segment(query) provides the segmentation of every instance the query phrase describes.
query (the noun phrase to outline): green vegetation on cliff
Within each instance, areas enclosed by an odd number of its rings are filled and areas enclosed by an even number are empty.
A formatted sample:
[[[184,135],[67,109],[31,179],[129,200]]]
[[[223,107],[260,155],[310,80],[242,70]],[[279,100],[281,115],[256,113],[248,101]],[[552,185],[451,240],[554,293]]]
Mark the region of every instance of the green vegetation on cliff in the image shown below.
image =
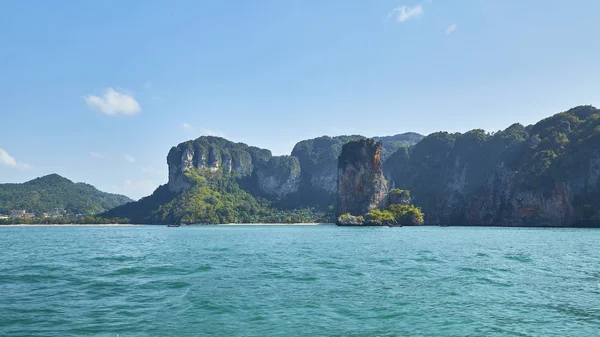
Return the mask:
[[[234,179],[227,175],[223,175],[222,171],[201,173],[196,170],[186,171],[186,176],[193,186],[179,196],[158,208],[153,215],[152,222],[169,223],[173,222],[192,223],[205,223],[210,224],[244,222],[258,222],[270,214],[269,204],[266,200],[254,197],[247,192],[241,189]]]
[[[398,205],[372,212],[372,219],[397,219],[419,223],[424,219],[428,223],[564,226],[562,225],[600,224],[600,111],[590,106],[580,106],[547,118],[531,126],[514,124],[502,131],[492,132],[477,129],[464,133],[436,132],[422,139],[416,133],[376,138],[382,145],[377,156],[358,160],[345,176],[348,203],[363,202],[371,211],[384,190],[381,186],[386,179],[391,189],[387,204]],[[269,151],[231,142],[219,137],[201,137],[174,147],[168,155],[169,184],[158,188],[152,196],[107,212],[107,216],[131,218],[137,221],[159,223],[179,221],[208,223],[239,222],[322,221],[335,212],[338,193],[338,161],[344,144],[363,137],[357,136],[321,137],[300,142],[295,146],[291,156],[273,157]],[[381,158],[383,171],[376,179],[368,179],[369,165],[380,167],[376,158]],[[377,196],[373,202],[356,198]],[[375,193],[360,192],[375,186]],[[411,198],[425,214],[410,204]],[[352,223],[360,223],[361,219],[353,216]]]
[[[103,216],[131,218],[135,223],[192,223],[203,224],[281,222],[326,222],[331,220],[330,212],[315,209],[308,206],[296,207],[278,207],[288,198],[295,195],[294,185],[300,169],[297,158],[288,156],[272,157],[270,151],[228,141],[219,137],[201,137],[195,140],[183,143],[171,149],[167,159],[169,166],[169,184],[161,186],[150,196],[107,212]]]
[[[160,187],[150,196],[107,212],[103,216],[131,218],[135,223],[170,223],[174,222],[195,223],[263,222],[333,222],[337,192],[337,161],[343,145],[352,139],[363,138],[359,136],[322,137],[297,143],[291,156],[272,156],[270,151],[240,143],[235,143],[219,137],[203,136],[193,140],[184,142],[172,148],[167,157],[169,169],[169,183]],[[423,137],[413,133],[381,138],[391,152],[401,146],[409,146]]]
[[[75,183],[56,174],[52,174],[20,184],[0,184],[0,214],[10,214],[10,210],[24,210],[38,214],[46,212],[53,212],[58,209],[62,214],[97,214],[131,201],[128,197],[120,195],[101,192],[91,185],[83,183]]]
[[[293,209],[280,209],[273,207],[272,203],[264,198],[256,197],[241,188],[236,180],[229,176],[224,176],[219,172],[199,172],[194,170],[186,173],[186,177],[190,180],[192,187],[180,194],[175,194],[168,191],[167,185],[160,186],[154,194],[135,203],[131,203],[112,210],[102,215],[108,217],[128,217],[135,223],[163,224],[172,223],[205,224],[244,223],[272,223],[295,222],[332,222],[332,213],[317,210],[309,207]]]
[[[600,156],[600,110],[590,106],[580,106],[547,118],[531,126],[514,124],[502,131],[490,133],[478,129],[463,133],[437,132],[426,137],[410,149],[403,149],[393,154],[384,164],[386,175],[395,186],[412,190],[415,202],[422,207],[431,223],[444,222],[471,224],[544,224],[565,225],[585,219],[600,219],[600,188],[598,184]]]
[[[331,137],[325,136],[302,141],[296,144],[292,152],[292,156],[297,157],[299,161],[301,169],[301,179],[299,205],[309,204],[322,209],[326,207],[335,205],[337,197],[337,172],[338,158],[342,151],[343,146],[350,141],[366,138],[359,135],[351,135],[349,136],[343,136]],[[374,137],[373,140],[382,143],[381,157],[383,161],[400,148],[411,146],[420,141],[424,137],[416,133],[405,133],[392,136],[382,137]]]
[[[364,215],[355,216],[349,213],[345,213],[339,216],[337,222],[338,225],[383,225],[399,224],[409,226],[418,226],[424,224],[424,216],[420,209],[413,205],[393,204],[384,209],[374,209],[368,212]]]

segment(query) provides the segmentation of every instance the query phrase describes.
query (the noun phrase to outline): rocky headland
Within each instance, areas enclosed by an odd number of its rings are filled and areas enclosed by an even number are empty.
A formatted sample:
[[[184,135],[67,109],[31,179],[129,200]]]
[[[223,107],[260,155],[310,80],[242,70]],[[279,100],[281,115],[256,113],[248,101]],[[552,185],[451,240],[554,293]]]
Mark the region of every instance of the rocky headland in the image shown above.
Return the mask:
[[[404,223],[421,224],[528,226],[600,226],[600,111],[592,106],[580,106],[555,115],[529,126],[515,124],[504,130],[491,132],[476,129],[465,133],[436,132],[425,137],[412,133],[366,140],[361,136],[322,137],[298,142],[290,156],[272,156],[270,151],[216,137],[203,137],[183,143],[171,149],[167,159],[169,179],[167,184],[158,188],[153,195],[110,211],[107,215],[131,218],[135,220],[156,223],[179,221],[211,223],[278,221],[316,221],[312,214],[320,213],[319,221],[334,221],[342,215],[356,217],[347,221],[357,223],[380,222],[384,224],[392,216],[395,222],[400,217]],[[410,191],[410,197],[391,191]]]

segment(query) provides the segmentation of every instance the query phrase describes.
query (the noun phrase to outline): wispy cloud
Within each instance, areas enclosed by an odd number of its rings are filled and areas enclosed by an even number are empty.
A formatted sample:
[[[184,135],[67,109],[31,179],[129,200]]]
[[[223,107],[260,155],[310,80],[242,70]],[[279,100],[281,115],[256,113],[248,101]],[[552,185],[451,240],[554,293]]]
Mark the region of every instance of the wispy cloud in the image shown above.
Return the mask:
[[[122,92],[117,91],[112,88],[109,88],[105,90],[103,97],[91,95],[84,96],[84,99],[90,109],[95,110],[110,116],[122,115],[126,115],[130,116],[139,113],[141,110],[139,103],[134,99],[132,95]]]
[[[130,163],[134,163],[136,160],[134,157],[128,154],[124,154],[122,158],[123,158],[123,160]]]
[[[213,136],[225,138],[226,137],[224,133],[220,131],[206,128],[202,128],[198,129],[194,126],[188,123],[182,123],[181,126],[185,131],[194,131],[198,130],[201,135],[208,136]]]
[[[422,15],[424,11],[421,5],[412,6],[408,6],[404,6],[396,7],[388,14],[388,18],[395,17],[398,22],[404,22],[411,19],[416,18]]]
[[[455,24],[451,24],[453,25],[448,26],[446,30],[445,29],[445,34],[448,35],[452,33],[457,29],[457,25]]]
[[[31,169],[32,167],[31,165],[24,163],[18,161],[13,157],[6,151],[1,148],[0,149],[0,164],[11,168],[22,169]]]
[[[213,136],[225,138],[225,134],[222,132],[209,129],[201,129],[201,131],[202,135],[211,136]]]
[[[147,89],[151,89],[152,87],[152,82],[148,81],[147,80],[144,84],[144,88]]]
[[[9,155],[5,150],[1,149],[0,150],[0,163],[6,166],[13,167],[17,167],[17,163],[16,159]]]
[[[90,156],[100,159],[104,159],[105,158],[105,154],[96,152],[89,152]]]

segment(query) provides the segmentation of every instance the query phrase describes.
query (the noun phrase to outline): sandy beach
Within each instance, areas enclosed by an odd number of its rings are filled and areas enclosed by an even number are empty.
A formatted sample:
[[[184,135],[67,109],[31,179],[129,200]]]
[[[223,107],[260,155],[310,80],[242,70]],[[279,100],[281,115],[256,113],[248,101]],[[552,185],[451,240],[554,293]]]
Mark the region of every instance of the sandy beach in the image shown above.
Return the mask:
[[[9,224],[5,225],[0,225],[0,227],[33,227],[37,226],[68,227],[115,227],[138,226],[167,226],[165,225],[159,225],[137,224]],[[229,224],[220,224],[208,225],[196,224],[184,225],[180,227],[197,226],[310,226],[329,225],[333,224],[321,223],[271,223],[267,224],[249,223],[233,223]]]
[[[271,223],[267,224],[251,223],[233,223],[229,224],[220,224],[215,226],[312,226],[325,225],[329,225],[331,224],[323,223]]]

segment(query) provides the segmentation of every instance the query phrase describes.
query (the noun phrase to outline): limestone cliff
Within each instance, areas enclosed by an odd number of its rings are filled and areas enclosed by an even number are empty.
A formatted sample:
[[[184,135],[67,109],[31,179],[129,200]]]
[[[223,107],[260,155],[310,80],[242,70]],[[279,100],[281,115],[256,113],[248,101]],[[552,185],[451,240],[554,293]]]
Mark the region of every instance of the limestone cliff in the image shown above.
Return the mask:
[[[272,156],[270,151],[234,142],[218,137],[203,136],[180,144],[172,148],[167,157],[169,173],[168,183],[159,187],[151,196],[115,209],[105,215],[123,217],[139,223],[202,223],[308,221],[333,221],[333,212],[337,190],[337,158],[343,144],[354,136],[322,137],[324,142],[310,140],[298,143],[292,156]],[[402,135],[385,137],[391,149],[403,143]],[[409,140],[421,135],[408,134]]]
[[[279,199],[285,198],[287,196],[298,192],[300,181],[300,176],[301,170],[298,158],[289,156],[277,156],[271,158],[268,162],[257,165],[255,171],[257,188],[262,194]]]
[[[337,201],[338,178],[338,158],[342,151],[343,145],[350,141],[365,138],[364,136],[358,135],[352,135],[348,136],[343,136],[331,137],[325,136],[301,141],[295,145],[291,154],[293,157],[297,157],[302,168],[300,185],[299,187],[302,198],[301,203],[321,206],[327,206],[332,205]],[[381,160],[383,161],[393,153],[400,148],[411,146],[419,142],[424,136],[411,132],[394,135],[395,136],[375,137],[373,139],[382,143]]]
[[[598,226],[600,222],[600,149],[600,110],[588,106],[575,108],[553,116],[527,127],[517,124],[493,134],[475,130],[462,134],[436,133],[429,136],[409,150],[395,152],[384,164],[386,176],[392,186],[411,190],[414,203],[423,209],[426,224],[447,223],[461,225],[539,226]]]
[[[363,139],[359,136],[322,137],[299,142],[294,148],[291,156],[273,157],[270,151],[215,137],[202,137],[173,147],[168,155],[169,183],[157,189],[151,197],[121,207],[119,212],[111,215],[136,219],[175,219],[164,212],[192,209],[206,221],[237,221],[241,218],[258,221],[268,207],[276,215],[283,209],[315,207],[321,210],[329,210],[337,201],[340,213],[350,213],[357,216],[351,223],[357,224],[369,220],[357,218],[375,208],[383,208],[385,203],[404,205],[411,203],[422,209],[427,224],[445,223],[463,225],[538,226],[600,226],[600,110],[590,106],[580,106],[547,118],[531,126],[515,124],[505,130],[491,133],[475,129],[464,134],[441,132],[431,134],[412,146],[421,135],[407,134],[377,138],[380,143]],[[399,193],[386,198],[387,180],[391,187],[412,192],[410,196]]]
[[[384,177],[381,161],[381,157],[382,143],[369,139],[362,139],[353,141],[344,145],[338,160],[338,172],[337,176],[338,186],[338,213],[341,214],[349,213],[356,216],[363,215],[373,209],[385,207],[386,200],[388,190],[387,183]]]
[[[181,193],[191,188],[192,184],[185,173],[193,171],[204,176],[210,177],[218,175],[245,181],[244,186],[266,197],[280,199],[297,192],[300,181],[300,165],[297,158],[289,156],[272,156],[270,151],[240,143],[235,143],[219,137],[208,137],[199,137],[195,140],[182,143],[171,149],[167,159],[169,170],[169,177],[168,186],[170,191],[174,193]]]
[[[191,184],[184,173],[193,169],[201,173],[209,174],[213,172],[232,176],[242,178],[250,176],[256,166],[267,163],[271,158],[271,152],[268,150],[252,147],[242,143],[235,143],[219,137],[204,136],[195,140],[182,143],[171,149],[168,155],[167,160],[169,171],[169,177],[168,186],[170,191],[176,193],[180,193],[190,188]]]

